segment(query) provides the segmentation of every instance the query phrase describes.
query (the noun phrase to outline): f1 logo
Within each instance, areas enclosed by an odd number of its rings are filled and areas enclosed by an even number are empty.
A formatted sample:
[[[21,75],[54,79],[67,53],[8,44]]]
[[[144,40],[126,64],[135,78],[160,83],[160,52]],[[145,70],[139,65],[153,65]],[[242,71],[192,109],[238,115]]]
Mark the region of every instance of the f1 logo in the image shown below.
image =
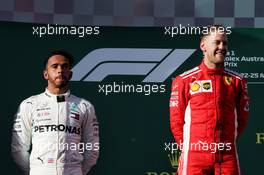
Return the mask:
[[[99,82],[109,75],[147,75],[142,82],[147,83],[154,82],[159,83],[163,82],[185,61],[194,53],[196,49],[160,49],[138,48],[104,48],[102,49],[97,49],[89,53],[76,65],[72,68],[73,74],[72,81],[80,81]]]

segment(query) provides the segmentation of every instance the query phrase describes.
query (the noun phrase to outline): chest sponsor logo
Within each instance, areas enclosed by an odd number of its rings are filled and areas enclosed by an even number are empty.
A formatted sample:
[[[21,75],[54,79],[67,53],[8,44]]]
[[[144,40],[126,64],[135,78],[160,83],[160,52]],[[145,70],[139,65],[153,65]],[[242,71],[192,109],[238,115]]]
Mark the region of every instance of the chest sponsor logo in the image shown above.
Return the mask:
[[[34,126],[34,132],[42,133],[45,132],[52,132],[56,131],[55,132],[59,131],[68,133],[72,134],[76,134],[80,135],[81,131],[81,128],[76,127],[72,126],[67,126],[66,124],[66,126],[62,124],[58,125],[44,125]]]
[[[41,103],[43,104],[39,104],[37,110],[36,108],[37,117],[45,117],[50,115],[50,112],[51,108],[47,106],[49,105],[46,103]]]
[[[46,111],[42,112],[37,113],[37,117],[43,117],[51,115],[50,114],[50,112]]]
[[[80,114],[72,112],[70,114],[70,118],[72,118],[76,120],[79,120],[80,118]]]
[[[211,88],[211,84],[208,82],[204,82],[203,85],[203,89],[208,90],[212,89]]]
[[[195,82],[191,84],[191,90],[194,92],[198,91],[200,89],[200,85],[196,82]]]
[[[38,122],[42,122],[51,121],[53,119],[49,118],[41,118],[39,119],[33,120],[33,122],[38,123]]]
[[[229,86],[230,84],[231,86],[232,81],[232,77],[228,76],[223,76],[224,83]]]
[[[49,108],[51,107],[48,107],[44,108],[39,108],[35,110],[38,111],[45,111],[46,109],[46,111],[51,109]]]
[[[38,103],[36,111],[49,110],[50,110],[50,107],[49,107],[47,102],[44,102],[39,104]]]
[[[54,163],[54,158],[48,158],[47,163]]]
[[[75,103],[71,103],[70,106],[70,111],[76,113],[78,112],[78,105]]]
[[[192,95],[197,93],[212,92],[213,92],[212,83],[212,81],[210,80],[197,80],[190,84],[190,94]]]

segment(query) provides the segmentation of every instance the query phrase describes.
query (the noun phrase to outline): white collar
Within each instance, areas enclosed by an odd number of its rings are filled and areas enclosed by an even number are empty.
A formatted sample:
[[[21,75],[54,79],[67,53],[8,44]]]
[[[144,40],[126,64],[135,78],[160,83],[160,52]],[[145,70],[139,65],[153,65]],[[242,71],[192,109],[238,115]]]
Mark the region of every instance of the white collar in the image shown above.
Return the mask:
[[[57,102],[60,102],[67,101],[68,97],[69,99],[70,94],[70,90],[69,89],[66,93],[62,94],[55,94],[51,93],[46,87],[46,89],[44,93],[46,96]]]

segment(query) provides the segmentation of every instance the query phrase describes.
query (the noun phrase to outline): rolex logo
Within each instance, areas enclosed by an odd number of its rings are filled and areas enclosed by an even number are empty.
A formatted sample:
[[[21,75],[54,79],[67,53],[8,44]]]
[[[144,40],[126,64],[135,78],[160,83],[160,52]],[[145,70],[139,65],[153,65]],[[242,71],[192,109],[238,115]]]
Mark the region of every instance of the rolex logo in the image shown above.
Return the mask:
[[[178,150],[172,153],[168,154],[169,160],[171,164],[171,166],[175,169],[179,168],[178,167],[178,163],[180,155],[180,151]]]

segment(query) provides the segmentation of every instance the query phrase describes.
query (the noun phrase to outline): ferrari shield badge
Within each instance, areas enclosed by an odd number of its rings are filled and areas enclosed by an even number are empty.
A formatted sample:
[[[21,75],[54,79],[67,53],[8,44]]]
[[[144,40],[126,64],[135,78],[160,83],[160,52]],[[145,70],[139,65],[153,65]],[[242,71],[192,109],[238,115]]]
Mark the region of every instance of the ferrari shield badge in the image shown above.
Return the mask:
[[[232,77],[228,76],[224,76],[223,79],[224,79],[224,83],[227,85],[231,85],[232,81]]]

